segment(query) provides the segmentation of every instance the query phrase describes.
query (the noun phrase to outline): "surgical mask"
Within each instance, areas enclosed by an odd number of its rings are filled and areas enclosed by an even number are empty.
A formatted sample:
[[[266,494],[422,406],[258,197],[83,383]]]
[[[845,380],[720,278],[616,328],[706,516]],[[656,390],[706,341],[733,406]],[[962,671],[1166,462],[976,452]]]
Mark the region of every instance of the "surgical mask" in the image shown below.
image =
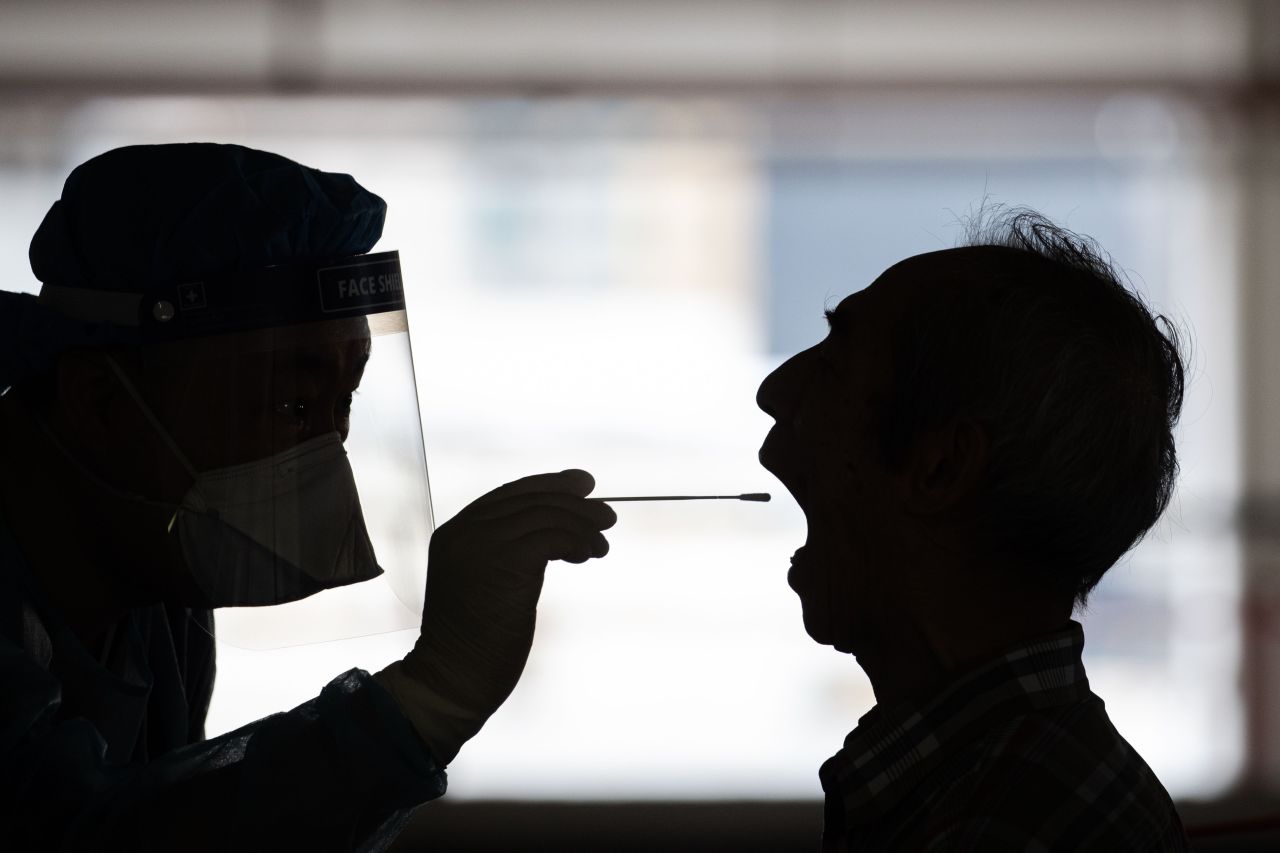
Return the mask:
[[[354,477],[340,435],[335,431],[305,441],[280,453],[243,464],[197,472],[117,363],[107,356],[113,371],[172,453],[194,480],[177,507],[168,527],[177,537],[187,567],[213,607],[270,605],[299,600],[322,590],[367,580],[382,574],[366,529]]]

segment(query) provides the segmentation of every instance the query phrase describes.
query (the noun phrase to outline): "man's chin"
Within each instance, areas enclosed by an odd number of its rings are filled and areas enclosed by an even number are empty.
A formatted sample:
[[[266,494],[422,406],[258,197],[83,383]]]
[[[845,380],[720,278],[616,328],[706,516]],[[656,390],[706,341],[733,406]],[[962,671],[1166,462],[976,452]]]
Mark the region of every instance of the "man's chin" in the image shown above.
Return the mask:
[[[831,647],[840,653],[849,654],[855,654],[857,645],[847,631],[835,631],[828,620],[812,618],[806,613],[804,617],[804,624],[807,633],[814,642],[818,644]]]
[[[813,618],[806,613],[804,617],[805,630],[812,640],[818,644],[835,647],[838,640],[827,621]]]

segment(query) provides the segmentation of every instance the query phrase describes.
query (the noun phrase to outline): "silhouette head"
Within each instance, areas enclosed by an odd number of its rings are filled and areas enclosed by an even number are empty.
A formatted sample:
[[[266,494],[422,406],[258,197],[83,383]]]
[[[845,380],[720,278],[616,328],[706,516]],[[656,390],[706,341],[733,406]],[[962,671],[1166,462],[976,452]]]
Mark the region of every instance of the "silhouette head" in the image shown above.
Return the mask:
[[[808,538],[794,558],[788,581],[801,599],[806,627],[815,640],[855,654],[891,620],[925,620],[981,602],[1046,602],[1067,612],[1082,602],[1104,573],[1152,527],[1169,501],[1177,469],[1173,432],[1182,404],[1184,364],[1176,331],[1124,286],[1097,245],[1023,209],[975,225],[968,246],[902,260],[828,314],[831,329],[825,340],[791,358],[763,381],[757,404],[776,421],[760,451],[761,462],[785,484],[807,517]]]
[[[31,267],[44,286],[39,303],[57,310],[36,319],[42,339],[31,347],[47,346],[45,369],[30,375],[0,376],[0,383],[14,385],[18,397],[44,411],[65,440],[104,479],[139,494],[169,498],[188,478],[115,374],[122,370],[197,470],[217,468],[268,456],[322,432],[346,433],[345,412],[370,350],[369,326],[363,317],[154,343],[130,339],[129,317],[110,307],[153,287],[198,282],[211,304],[219,299],[218,289],[252,278],[260,270],[368,252],[381,235],[387,204],[348,175],[312,169],[276,154],[235,145],[187,143],[119,147],[76,166],[32,239]],[[111,330],[86,343],[78,339],[82,328]],[[40,359],[10,359],[0,352],[0,366]]]

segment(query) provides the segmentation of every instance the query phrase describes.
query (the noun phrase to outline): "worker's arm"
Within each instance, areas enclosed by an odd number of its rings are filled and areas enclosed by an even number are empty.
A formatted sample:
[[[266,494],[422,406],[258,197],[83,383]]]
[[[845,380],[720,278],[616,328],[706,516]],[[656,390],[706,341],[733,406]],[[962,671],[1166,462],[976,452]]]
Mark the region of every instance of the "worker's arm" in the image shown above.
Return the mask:
[[[0,817],[17,831],[21,850],[268,850],[349,851],[393,833],[410,808],[445,792],[444,766],[510,694],[522,672],[532,640],[536,608],[548,560],[579,562],[606,554],[608,545],[600,531],[617,520],[610,507],[585,499],[595,484],[588,473],[577,470],[526,478],[505,485],[469,505],[433,536],[421,638],[407,658],[374,677],[354,669],[330,683],[316,699],[228,734],[179,749],[143,765],[115,769],[104,762],[104,740],[87,720],[54,720],[61,700],[58,681],[11,639],[0,645],[0,678],[6,686],[0,712]]]
[[[142,765],[111,767],[104,760],[104,742],[92,724],[82,719],[54,720],[61,699],[58,681],[13,641],[0,640],[0,675],[6,688],[0,692],[0,824],[6,827],[6,849],[30,851],[130,850],[241,851],[268,850],[351,851],[392,832],[413,806],[443,794],[446,779],[390,696],[366,673],[354,669],[331,682],[318,697],[293,710],[257,721],[236,731],[171,752]]]

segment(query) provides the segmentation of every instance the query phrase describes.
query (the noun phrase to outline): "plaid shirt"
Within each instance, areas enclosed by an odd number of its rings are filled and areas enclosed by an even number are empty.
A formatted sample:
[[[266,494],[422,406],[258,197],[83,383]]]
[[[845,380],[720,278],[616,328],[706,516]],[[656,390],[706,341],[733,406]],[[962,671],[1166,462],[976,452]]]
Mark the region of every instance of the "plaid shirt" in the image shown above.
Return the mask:
[[[1156,776],[1110,722],[1101,699],[1090,691],[1081,660],[1084,639],[1081,626],[1074,621],[1062,631],[1039,638],[961,676],[923,706],[874,707],[847,738],[843,749],[823,764],[819,772],[826,798],[823,851],[1185,851],[1188,843],[1174,805]]]

